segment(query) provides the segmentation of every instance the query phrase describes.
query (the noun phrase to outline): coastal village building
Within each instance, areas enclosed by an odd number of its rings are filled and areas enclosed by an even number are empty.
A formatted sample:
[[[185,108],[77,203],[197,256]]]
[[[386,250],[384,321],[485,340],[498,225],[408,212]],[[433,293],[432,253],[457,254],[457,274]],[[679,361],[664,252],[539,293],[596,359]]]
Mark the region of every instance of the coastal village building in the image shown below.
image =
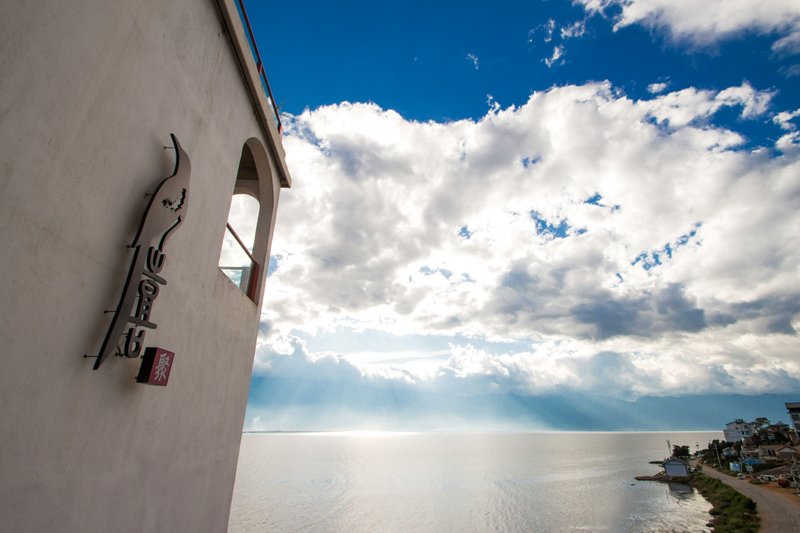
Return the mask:
[[[5,2],[0,10],[0,217],[2,305],[0,312],[0,522],[5,532],[215,532],[226,531],[280,189],[291,185],[281,142],[279,118],[239,0],[44,2]],[[258,201],[250,244],[227,221],[234,194],[244,193]]]
[[[671,458],[663,462],[663,466],[666,476],[671,478],[688,477],[690,472],[688,463],[686,461],[676,458]]]
[[[800,442],[800,402],[786,402],[785,406],[790,417],[790,425],[794,433],[794,438],[795,442]]]
[[[755,429],[752,424],[746,422],[742,419],[737,419],[726,424],[726,429],[723,430],[724,436],[724,440],[728,442],[739,442],[749,438],[754,434]]]
[[[776,451],[777,456],[782,460],[786,462],[796,462],[799,457],[800,459],[800,452],[796,447],[788,446],[783,446]]]
[[[785,447],[785,445],[763,444],[756,447],[753,451],[759,458],[769,461],[770,460],[779,460],[778,451]]]

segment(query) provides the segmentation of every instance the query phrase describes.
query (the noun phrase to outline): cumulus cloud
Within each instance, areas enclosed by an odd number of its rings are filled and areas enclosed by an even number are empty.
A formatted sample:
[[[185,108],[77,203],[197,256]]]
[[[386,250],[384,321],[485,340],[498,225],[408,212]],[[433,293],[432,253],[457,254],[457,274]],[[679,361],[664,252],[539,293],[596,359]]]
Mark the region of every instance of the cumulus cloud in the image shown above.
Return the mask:
[[[740,87],[731,87],[719,92],[716,96],[715,101],[722,105],[734,106],[739,105],[743,107],[741,115],[744,118],[753,118],[765,113],[768,107],[773,94],[771,91],[756,91],[749,83],[745,82]]]
[[[800,117],[800,109],[797,109],[793,111],[783,111],[776,114],[773,118],[773,122],[777,125],[782,129],[787,130],[796,130],[796,125],[792,122],[795,118]]]
[[[675,40],[687,40],[694,44],[702,46],[733,36],[745,31],[753,31],[780,35],[773,45],[775,52],[795,54],[800,52],[800,4],[793,0],[771,0],[766,2],[755,0],[726,0],[710,2],[701,2],[666,0],[575,0],[590,13],[603,13],[616,12],[615,29],[637,24],[667,30]]]
[[[800,327],[800,255],[800,155],[796,136],[779,141],[777,157],[769,150],[743,150],[743,135],[714,125],[713,113],[731,105],[741,110],[742,121],[765,116],[771,96],[746,84],[717,91],[689,88],[635,101],[607,83],[591,83],[536,92],[520,107],[491,106],[484,118],[446,123],[415,122],[372,104],[341,103],[286,118],[284,144],[295,185],[282,195],[272,253],[280,257],[266,287],[265,316],[255,373],[297,379],[313,368],[344,381],[450,391],[476,387],[537,396],[559,390],[618,392],[622,400],[652,395],[796,390],[798,331]],[[384,357],[379,364],[367,364],[344,349],[336,352],[298,348],[297,338],[374,330],[401,340],[409,336],[450,339],[443,354],[428,358],[421,347],[416,356]],[[777,122],[791,124],[793,111],[775,114]]]
[[[765,114],[769,107],[773,95],[771,91],[758,91],[745,81],[741,86],[727,88],[721,91],[700,90],[693,88],[688,88],[662,95],[651,100],[640,103],[641,107],[648,109],[652,117],[660,122],[665,121],[672,126],[682,127],[693,121],[704,120],[710,117],[723,107],[741,107],[741,118],[750,119]],[[734,142],[736,137],[729,137]]]
[[[475,70],[479,70],[479,61],[478,57],[474,54],[470,53],[467,53],[465,57],[466,60],[470,62],[474,66]]]
[[[793,131],[780,137],[776,143],[776,147],[785,154],[790,155],[796,155],[800,150],[800,132],[796,131]]]

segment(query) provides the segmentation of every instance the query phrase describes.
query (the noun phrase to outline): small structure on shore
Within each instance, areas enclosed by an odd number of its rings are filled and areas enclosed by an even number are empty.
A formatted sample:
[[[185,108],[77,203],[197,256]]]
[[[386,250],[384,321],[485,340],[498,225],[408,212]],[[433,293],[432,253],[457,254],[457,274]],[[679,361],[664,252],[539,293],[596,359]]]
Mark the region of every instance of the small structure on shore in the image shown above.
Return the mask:
[[[665,475],[669,478],[681,478],[688,477],[690,472],[690,467],[688,463],[681,459],[673,457],[663,462],[662,466],[664,467]]]
[[[788,462],[796,461],[800,456],[800,451],[798,451],[798,447],[789,446],[785,446],[777,450],[776,455],[781,459]]]
[[[654,475],[634,476],[637,481],[650,481],[669,482],[677,480],[684,480],[689,478],[691,469],[689,463],[679,458],[672,457],[661,462],[657,462],[651,461],[651,463],[661,464],[665,470]]]

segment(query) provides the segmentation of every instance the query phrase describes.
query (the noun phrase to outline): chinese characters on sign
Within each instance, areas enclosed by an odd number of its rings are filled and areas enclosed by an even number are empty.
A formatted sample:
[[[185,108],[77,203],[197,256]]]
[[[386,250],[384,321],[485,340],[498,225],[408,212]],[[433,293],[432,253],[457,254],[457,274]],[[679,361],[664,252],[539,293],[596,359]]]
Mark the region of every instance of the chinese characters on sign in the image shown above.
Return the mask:
[[[167,239],[184,220],[188,209],[188,192],[191,170],[191,162],[175,136],[171,135],[176,154],[174,173],[160,182],[150,199],[131,247],[134,251],[130,269],[117,306],[93,368],[97,369],[111,353],[131,358],[140,358],[144,349],[145,332],[149,329],[156,329],[157,325],[151,318],[154,303],[162,288],[168,282],[160,274],[166,260],[164,248]],[[174,353],[161,350],[169,355],[169,360],[165,360],[168,375]]]
[[[158,295],[161,285],[166,285],[166,280],[159,275],[166,256],[159,250],[151,246],[148,250],[146,264],[143,273],[138,285],[136,312],[129,318],[128,322],[133,325],[128,329],[122,354],[132,358],[139,357],[143,347],[145,330],[138,328],[156,329],[157,325],[149,320],[153,303]]]
[[[145,351],[139,373],[136,380],[139,383],[161,386],[166,386],[168,382],[169,376],[174,358],[174,353],[161,348],[152,347],[148,347]]]

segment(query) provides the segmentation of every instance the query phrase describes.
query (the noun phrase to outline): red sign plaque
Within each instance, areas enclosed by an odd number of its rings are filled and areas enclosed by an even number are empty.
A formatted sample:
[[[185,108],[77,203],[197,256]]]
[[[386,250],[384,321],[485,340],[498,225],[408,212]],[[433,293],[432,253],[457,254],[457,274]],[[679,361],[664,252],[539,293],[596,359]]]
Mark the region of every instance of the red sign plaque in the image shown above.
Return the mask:
[[[145,351],[139,373],[136,379],[138,383],[160,386],[167,386],[172,364],[174,360],[174,352],[169,351],[162,348],[152,347],[148,347]]]

